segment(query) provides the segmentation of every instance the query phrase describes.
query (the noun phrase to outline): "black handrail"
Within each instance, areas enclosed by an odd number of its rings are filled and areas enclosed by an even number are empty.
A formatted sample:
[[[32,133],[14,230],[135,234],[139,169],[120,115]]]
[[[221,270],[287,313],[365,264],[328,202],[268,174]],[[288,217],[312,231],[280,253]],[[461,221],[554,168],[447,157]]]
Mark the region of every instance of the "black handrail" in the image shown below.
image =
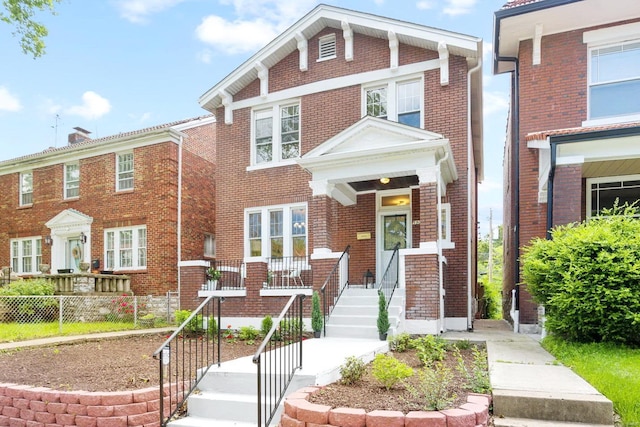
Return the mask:
[[[257,366],[258,426],[262,426],[264,416],[264,426],[269,426],[275,414],[296,371],[302,367],[303,309],[304,294],[292,295],[253,357],[253,361]]]
[[[217,363],[220,367],[220,305],[223,298],[208,296],[154,353],[153,357],[159,361],[160,398],[159,403],[160,425],[165,427],[174,416],[184,409],[185,402],[214,363],[215,353],[214,346],[215,338],[217,334]],[[214,316],[214,304],[217,300],[217,323]],[[167,416],[165,416],[165,398],[168,404]],[[212,327],[217,324],[217,331]],[[165,385],[165,377],[169,382]]]
[[[338,301],[344,289],[348,286],[349,280],[349,258],[350,244],[345,249],[328,276],[320,290],[323,300],[323,335],[326,336],[326,327],[327,321],[330,315]],[[341,276],[343,277],[343,282],[339,281]]]
[[[392,255],[386,268],[383,276],[379,284],[379,292],[383,293],[385,297],[387,307],[388,307],[394,292],[398,285],[399,271],[399,242],[394,247]]]

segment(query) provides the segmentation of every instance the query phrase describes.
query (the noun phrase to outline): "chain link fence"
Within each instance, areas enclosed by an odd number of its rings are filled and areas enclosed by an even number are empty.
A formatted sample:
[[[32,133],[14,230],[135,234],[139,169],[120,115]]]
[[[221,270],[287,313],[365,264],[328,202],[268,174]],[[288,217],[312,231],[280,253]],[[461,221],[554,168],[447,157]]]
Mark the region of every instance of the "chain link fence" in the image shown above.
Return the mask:
[[[68,335],[141,328],[149,328],[170,324],[172,315],[178,304],[178,298],[170,292],[165,296],[131,296],[127,295],[93,296],[0,296],[0,342],[14,341],[60,335]]]

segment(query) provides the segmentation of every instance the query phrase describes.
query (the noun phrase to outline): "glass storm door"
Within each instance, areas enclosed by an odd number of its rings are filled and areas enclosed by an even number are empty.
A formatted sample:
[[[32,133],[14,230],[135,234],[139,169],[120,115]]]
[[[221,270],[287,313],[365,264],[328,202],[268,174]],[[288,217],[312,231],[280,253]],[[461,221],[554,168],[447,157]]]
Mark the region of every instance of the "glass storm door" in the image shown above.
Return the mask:
[[[377,268],[376,283],[379,283],[382,278],[393,253],[395,246],[399,244],[399,249],[404,249],[410,247],[410,216],[409,212],[391,212],[379,214],[379,231]]]
[[[73,269],[75,272],[79,272],[79,265],[82,260],[83,256],[82,251],[82,244],[80,239],[76,238],[69,238],[66,243],[65,268],[69,269]]]

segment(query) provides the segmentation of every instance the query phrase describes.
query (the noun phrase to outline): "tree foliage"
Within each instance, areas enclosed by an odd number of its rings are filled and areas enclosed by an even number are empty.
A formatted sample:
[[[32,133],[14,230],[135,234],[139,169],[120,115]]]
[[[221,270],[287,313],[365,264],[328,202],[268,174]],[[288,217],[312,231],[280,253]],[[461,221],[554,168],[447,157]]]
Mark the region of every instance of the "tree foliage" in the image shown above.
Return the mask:
[[[493,239],[488,234],[478,240],[477,254],[478,260],[478,283],[484,288],[484,294],[481,303],[481,308],[483,317],[491,319],[498,319],[502,318],[502,275],[503,267],[502,226],[498,226],[497,231],[498,237]],[[490,244],[492,253],[491,262],[489,256],[490,250]]]
[[[42,56],[45,52],[45,46],[44,39],[48,34],[47,28],[41,23],[35,20],[36,13],[40,11],[48,11],[55,15],[55,4],[62,0],[2,0],[4,11],[0,10],[0,20],[14,27],[12,35],[21,38],[19,43],[24,54],[32,54],[34,58]]]
[[[610,341],[640,346],[640,221],[632,217],[636,210],[615,208],[602,216],[586,222],[556,227],[552,232],[553,240],[535,239],[525,250],[522,258],[523,278],[535,301],[546,306],[546,328],[555,334],[573,341],[584,342]]]

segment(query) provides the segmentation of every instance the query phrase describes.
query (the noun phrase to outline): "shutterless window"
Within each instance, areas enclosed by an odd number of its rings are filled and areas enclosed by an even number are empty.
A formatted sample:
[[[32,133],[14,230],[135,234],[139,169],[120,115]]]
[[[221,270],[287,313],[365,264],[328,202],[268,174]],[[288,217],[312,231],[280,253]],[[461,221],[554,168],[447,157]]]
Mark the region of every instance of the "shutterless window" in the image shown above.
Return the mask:
[[[262,234],[262,221],[261,212],[257,212],[255,213],[250,213],[248,217],[249,223],[248,225],[249,247],[250,256],[262,256],[262,248],[261,244]]]
[[[33,172],[24,172],[20,174],[20,206],[29,205],[33,203]]]
[[[617,202],[618,207],[626,204],[630,205],[640,200],[640,177],[633,177],[636,179],[609,181],[590,180],[590,193],[591,199],[590,216],[598,216],[602,213],[603,209],[610,209],[614,207]]]
[[[273,122],[272,109],[267,110],[254,112],[255,122],[255,137],[256,163],[272,162],[273,157]]]
[[[136,227],[105,230],[105,264],[107,270],[128,269],[141,269],[146,267],[147,263],[147,234],[145,225]]]
[[[319,38],[319,60],[323,60],[328,59],[335,58],[337,54],[336,43],[336,34],[329,34],[331,35],[324,36]]]
[[[397,86],[397,98],[398,122],[406,124],[415,127],[420,127],[421,105],[421,93],[420,95],[421,86],[420,81],[410,81],[412,82],[400,83]]]
[[[64,181],[65,191],[64,189],[65,198],[74,198],[79,196],[80,172],[79,168],[79,164],[75,163],[65,164],[65,183]]]
[[[254,164],[278,163],[299,157],[301,153],[300,144],[300,105],[296,103],[287,105],[275,105],[270,108],[253,112],[253,128],[252,133],[253,137],[252,156]]]
[[[289,106],[281,107],[281,158],[284,160],[299,157],[300,152],[299,105],[293,105]]]
[[[591,119],[640,113],[640,41],[635,41],[618,45],[591,49],[590,53],[589,110]]]
[[[204,255],[207,257],[215,257],[216,251],[215,242],[215,238],[213,234],[205,234],[204,241]]]
[[[291,221],[292,255],[295,256],[306,256],[307,231],[306,222],[306,209],[302,207],[296,207],[291,209]]]
[[[259,256],[270,257],[305,256],[307,252],[307,229],[306,206],[298,205],[281,205],[276,206],[257,208],[248,212],[246,217],[247,223],[247,239],[245,243],[249,256],[254,257]]]
[[[123,154],[117,154],[117,190],[126,190],[134,188],[134,157],[133,153],[127,153]]]
[[[283,244],[283,210],[270,211],[270,257],[281,257],[284,255]]]
[[[387,87],[382,87],[378,88],[366,89],[366,114],[370,116],[377,117],[385,119],[387,118]]]
[[[30,238],[15,239],[10,241],[11,249],[11,266],[13,271],[18,274],[26,274],[37,273],[39,265],[42,263],[42,239],[38,237],[28,237]]]

